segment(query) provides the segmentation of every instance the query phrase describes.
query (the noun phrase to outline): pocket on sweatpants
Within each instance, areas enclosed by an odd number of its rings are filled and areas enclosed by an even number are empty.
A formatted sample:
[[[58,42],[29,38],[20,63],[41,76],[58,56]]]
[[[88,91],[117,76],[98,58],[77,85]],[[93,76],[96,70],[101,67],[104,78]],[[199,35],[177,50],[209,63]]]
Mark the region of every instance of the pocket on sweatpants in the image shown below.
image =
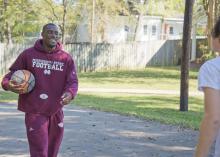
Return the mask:
[[[54,116],[54,118],[55,118],[57,123],[60,128],[63,128],[64,126],[63,119],[64,121],[64,114],[62,109],[58,111]]]
[[[28,131],[36,131],[40,129],[40,128],[45,126],[46,124],[47,126],[48,121],[48,117],[45,116],[40,114],[26,113],[25,116],[25,121],[26,127]]]

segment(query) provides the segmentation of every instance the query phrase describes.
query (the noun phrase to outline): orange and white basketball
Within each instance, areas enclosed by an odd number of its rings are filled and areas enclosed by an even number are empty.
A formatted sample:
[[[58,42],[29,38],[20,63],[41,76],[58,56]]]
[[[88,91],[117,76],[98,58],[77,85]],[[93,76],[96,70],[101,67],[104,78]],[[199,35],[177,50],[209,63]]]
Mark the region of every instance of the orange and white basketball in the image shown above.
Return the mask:
[[[24,93],[27,93],[31,91],[31,89],[32,91],[35,85],[35,80],[34,76],[30,71],[26,70],[18,70],[14,72],[11,77],[11,80],[17,84],[21,84],[23,89],[24,89]]]

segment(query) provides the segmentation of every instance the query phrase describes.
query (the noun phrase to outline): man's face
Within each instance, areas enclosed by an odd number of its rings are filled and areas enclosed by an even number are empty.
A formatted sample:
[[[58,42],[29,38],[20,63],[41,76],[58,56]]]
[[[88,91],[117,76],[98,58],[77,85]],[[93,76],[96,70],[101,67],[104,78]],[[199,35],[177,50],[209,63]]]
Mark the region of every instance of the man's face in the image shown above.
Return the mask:
[[[47,25],[45,29],[43,30],[42,35],[45,46],[50,47],[48,48],[52,48],[55,47],[59,39],[59,30],[57,26],[53,25]]]

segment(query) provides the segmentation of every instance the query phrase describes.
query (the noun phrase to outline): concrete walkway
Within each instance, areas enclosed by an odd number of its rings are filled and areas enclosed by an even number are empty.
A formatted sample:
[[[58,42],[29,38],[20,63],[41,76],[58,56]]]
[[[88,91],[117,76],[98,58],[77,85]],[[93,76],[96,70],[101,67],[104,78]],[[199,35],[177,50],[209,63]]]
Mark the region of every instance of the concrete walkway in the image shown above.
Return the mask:
[[[65,118],[65,134],[60,152],[59,157],[192,157],[197,139],[198,135],[198,131],[190,130],[168,125],[161,124],[156,122],[141,120],[139,118],[123,116],[116,114],[96,111],[88,109],[84,109],[74,106],[67,106],[64,108]],[[16,105],[14,104],[0,103],[0,157],[28,157],[28,148],[23,120],[24,114],[16,110]]]
[[[136,94],[152,94],[169,95],[180,95],[180,91],[174,90],[158,90],[146,89],[142,89],[126,88],[97,88],[99,87],[95,88],[94,87],[86,88],[84,87],[82,88],[83,87],[79,88],[79,92],[88,92],[105,93],[119,93]],[[202,96],[203,94],[203,93],[198,91],[192,92],[189,91],[189,95],[192,96]],[[3,91],[2,87],[1,89],[0,87],[0,91]]]
[[[93,87],[91,88],[79,88],[79,92],[88,92],[105,93],[120,93],[137,94],[152,94],[169,95],[180,95],[180,91],[174,90],[159,90],[145,89],[141,89],[125,88],[97,88],[99,87],[95,88]],[[203,94],[202,92],[196,91],[194,92],[189,92],[189,95],[192,96],[202,96]]]

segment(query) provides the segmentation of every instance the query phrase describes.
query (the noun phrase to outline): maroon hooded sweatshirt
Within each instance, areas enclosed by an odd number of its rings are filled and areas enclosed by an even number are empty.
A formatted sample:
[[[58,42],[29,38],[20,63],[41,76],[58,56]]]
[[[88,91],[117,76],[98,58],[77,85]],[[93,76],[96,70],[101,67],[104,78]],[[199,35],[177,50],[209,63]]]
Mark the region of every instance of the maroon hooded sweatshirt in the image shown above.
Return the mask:
[[[74,98],[76,96],[78,88],[78,80],[75,67],[74,62],[71,56],[66,52],[62,49],[62,45],[59,43],[57,43],[56,47],[52,52],[48,53],[43,49],[42,40],[38,40],[33,47],[30,48],[23,51],[18,57],[9,69],[11,71],[3,78],[2,85],[3,89],[7,90],[8,84],[12,74],[14,71],[24,69],[28,70],[34,74],[35,80],[35,86],[33,90],[29,93],[25,94],[20,94],[18,101],[18,110],[28,113],[37,113],[47,115],[49,116],[57,112],[57,111],[63,107],[60,103],[62,94],[65,92],[70,92]]]

